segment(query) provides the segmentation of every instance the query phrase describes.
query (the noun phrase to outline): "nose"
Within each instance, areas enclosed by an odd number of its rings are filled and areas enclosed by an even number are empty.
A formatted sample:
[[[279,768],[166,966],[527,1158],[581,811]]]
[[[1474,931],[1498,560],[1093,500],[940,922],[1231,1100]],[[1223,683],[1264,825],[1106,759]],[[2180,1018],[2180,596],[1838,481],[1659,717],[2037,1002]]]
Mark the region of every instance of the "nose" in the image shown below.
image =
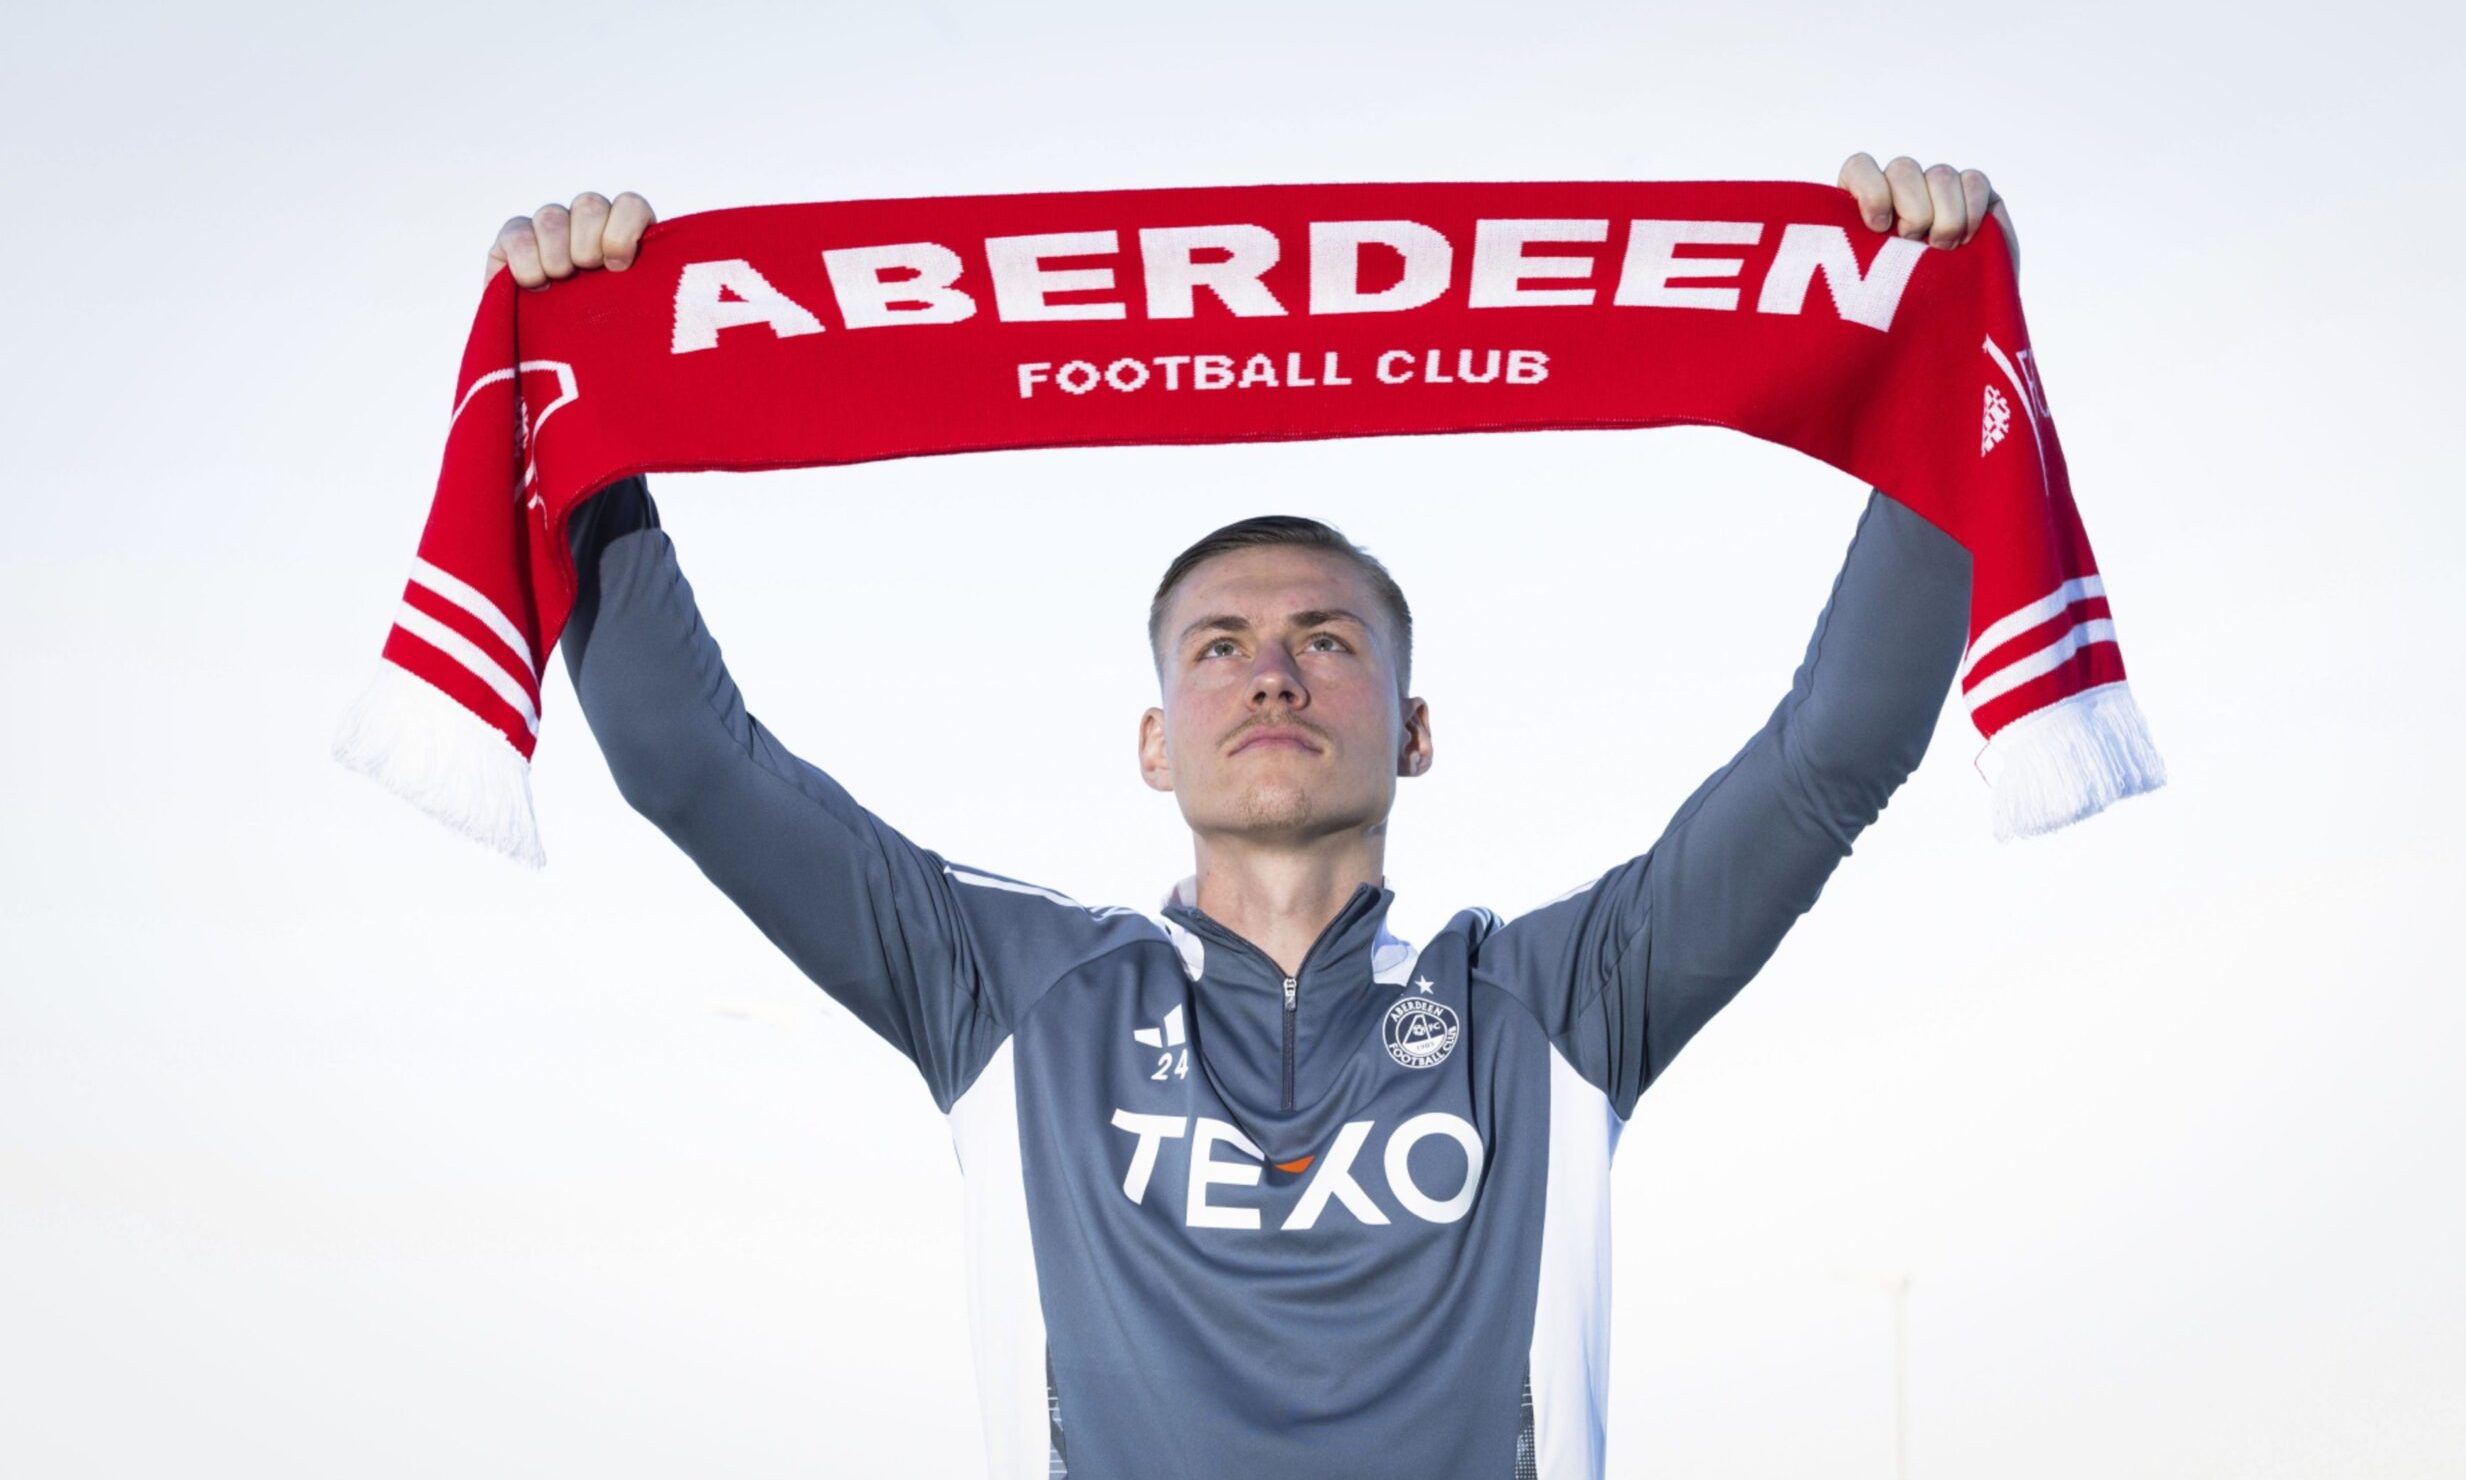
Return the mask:
[[[1266,643],[1251,676],[1250,704],[1255,709],[1276,701],[1296,710],[1308,704],[1308,693],[1298,670],[1280,644]]]

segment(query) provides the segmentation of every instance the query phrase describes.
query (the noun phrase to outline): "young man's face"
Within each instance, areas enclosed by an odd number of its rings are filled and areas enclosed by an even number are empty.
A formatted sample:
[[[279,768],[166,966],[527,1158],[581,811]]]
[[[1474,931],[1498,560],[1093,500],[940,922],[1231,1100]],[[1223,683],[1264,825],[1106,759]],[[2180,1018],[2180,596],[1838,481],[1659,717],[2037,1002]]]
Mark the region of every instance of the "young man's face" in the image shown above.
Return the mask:
[[[1433,756],[1426,703],[1399,696],[1392,625],[1364,573],[1342,555],[1290,545],[1228,551],[1193,568],[1171,596],[1159,640],[1163,704],[1141,717],[1141,771],[1149,786],[1174,793],[1188,825],[1201,836],[1235,834],[1256,842],[1296,843],[1385,821],[1397,778],[1426,772]]]

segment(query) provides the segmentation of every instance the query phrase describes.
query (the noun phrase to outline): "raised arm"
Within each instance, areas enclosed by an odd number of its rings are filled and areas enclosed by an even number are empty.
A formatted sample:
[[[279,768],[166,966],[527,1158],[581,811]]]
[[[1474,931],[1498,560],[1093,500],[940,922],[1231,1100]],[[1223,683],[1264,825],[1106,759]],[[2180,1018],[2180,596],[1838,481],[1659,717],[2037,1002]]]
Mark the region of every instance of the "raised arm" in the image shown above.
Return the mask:
[[[580,588],[561,641],[570,678],[622,796],[680,847],[809,978],[918,1065],[944,1109],[1001,1030],[944,861],[881,823],[825,774],[793,755],[749,713],[698,610],[642,477],[616,482],[576,509],[567,526]],[[552,204],[503,224],[488,255],[487,272],[510,271],[525,290],[544,291],[579,271],[630,268],[655,213],[639,194],[583,192],[568,208]]]
[[[1660,1072],[1685,1042],[1757,972],[1925,754],[1965,643],[1970,559],[1963,546],[1894,499],[1874,491],[1788,693],[1748,744],[1682,803],[1644,863],[1648,920],[1609,987],[1641,1002],[1644,1083]]]
[[[1652,849],[1496,930],[1482,945],[1484,968],[1498,985],[1527,1002],[1552,1038],[1622,1117],[1689,1039],[1757,972],[1924,753],[1966,640],[1970,560],[1966,549],[1880,490],[1874,490],[1790,690],[1758,733],[1679,808]],[[1883,166],[1865,152],[1850,155],[1838,177],[1870,227],[1945,250],[1963,249],[1991,214],[2018,269],[2018,240],[2006,204],[1983,172],[1899,156]]]
[[[615,483],[578,509],[568,525],[582,587],[561,644],[580,705],[626,801],[676,843],[806,975],[919,1065],[945,1102],[1001,1025],[956,896],[958,886],[941,856],[915,845],[854,801],[835,780],[789,751],[748,709],[700,615],[643,478]]]
[[[1965,642],[1970,560],[1965,548],[1882,491],[1873,491],[1790,688],[1755,735],[1681,804],[1653,848],[1578,890],[1505,924],[1482,950],[1497,982],[1528,1001],[1581,1073],[1604,1091],[1621,1118],[1690,1038],[1759,970],[1927,749]]]

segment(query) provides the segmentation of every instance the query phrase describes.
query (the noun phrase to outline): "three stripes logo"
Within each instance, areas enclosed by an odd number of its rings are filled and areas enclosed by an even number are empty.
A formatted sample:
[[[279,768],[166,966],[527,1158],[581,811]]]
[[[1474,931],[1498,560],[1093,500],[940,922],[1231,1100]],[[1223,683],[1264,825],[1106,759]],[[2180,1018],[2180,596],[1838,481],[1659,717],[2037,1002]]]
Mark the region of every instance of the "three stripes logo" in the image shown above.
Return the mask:
[[[2009,402],[1995,386],[1989,384],[1985,389],[1981,455],[1991,452],[2005,437],[2011,427],[2011,411]]]
[[[402,600],[394,615],[393,630],[415,640],[484,686],[520,721],[529,735],[537,735],[539,676],[529,638],[487,594],[424,558],[415,557]]]
[[[1133,1037],[1138,1044],[1158,1051],[1156,1068],[1148,1077],[1154,1080],[1186,1077],[1188,1072],[1188,1054],[1183,1005],[1177,1004],[1167,1012],[1158,1027],[1134,1029]]]
[[[2106,671],[2114,661],[2116,634],[2100,575],[2094,573],[2065,581],[2044,596],[2006,614],[1981,632],[1971,645],[1956,675],[1969,710],[1985,725],[1981,710],[2047,675],[2085,664],[2086,670],[2076,675],[2079,687],[2120,679],[2120,670]]]
[[[2039,424],[2052,420],[2040,386],[2031,350],[2023,348],[2009,355],[1988,336],[1981,345],[2005,383],[2001,387],[1991,380],[1984,387],[1980,456],[1987,456],[2009,436],[2013,421],[2013,400],[2018,399],[2029,414],[2034,447],[2040,438]],[[2036,448],[2043,482],[2046,474],[2043,446]]]

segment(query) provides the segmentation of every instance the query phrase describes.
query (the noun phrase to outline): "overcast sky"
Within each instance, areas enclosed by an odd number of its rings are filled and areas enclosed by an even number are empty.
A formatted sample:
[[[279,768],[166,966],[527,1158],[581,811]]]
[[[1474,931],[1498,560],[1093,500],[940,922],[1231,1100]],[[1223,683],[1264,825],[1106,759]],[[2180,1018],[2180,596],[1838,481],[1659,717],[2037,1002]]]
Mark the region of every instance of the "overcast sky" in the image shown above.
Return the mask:
[[[2032,337],[2139,699],[2174,782],[2053,837],[1995,844],[1967,715],[1948,701],[1933,749],[1767,968],[1644,1101],[1619,1155],[1610,1473],[1715,1480],[1892,1475],[1891,1305],[1875,1281],[1908,1274],[1913,1476],[2451,1476],[2466,1444],[2458,783],[2460,197],[2458,23],[2433,6],[1993,5],[1441,5],[87,7],[22,13],[0,55],[8,537],[0,545],[8,716],[0,740],[0,1467],[12,1476],[980,1475],[950,1138],[915,1069],[807,982],[615,792],[555,661],[534,780],[550,866],[530,875],[448,833],[326,757],[334,722],[376,659],[429,498],[485,251],[502,220],[585,190],[643,192],[662,213],[838,198],[1299,180],[1834,178],[1854,150],[1984,168],[2010,200]],[[1464,904],[1518,912],[1638,852],[1784,692],[1864,497],[1845,474],[1734,433],[1672,430],[1040,452],[652,480],[708,619],[756,713],[905,834],[953,858],[1101,901],[1152,906],[1192,861],[1177,811],[1135,777],[1145,596],[1173,552],[1223,521],[1274,510],[1328,518],[1390,563],[1415,605],[1439,761],[1402,790],[1388,858],[1398,929],[1417,940]]]

